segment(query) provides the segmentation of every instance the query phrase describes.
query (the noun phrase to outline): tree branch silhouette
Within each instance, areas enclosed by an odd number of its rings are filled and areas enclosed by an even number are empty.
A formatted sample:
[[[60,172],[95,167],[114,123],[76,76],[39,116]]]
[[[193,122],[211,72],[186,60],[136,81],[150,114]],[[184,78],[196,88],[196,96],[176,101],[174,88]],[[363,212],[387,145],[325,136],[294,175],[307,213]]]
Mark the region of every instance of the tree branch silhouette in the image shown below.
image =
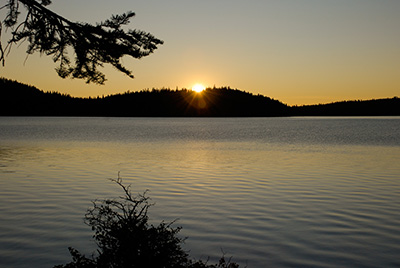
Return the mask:
[[[122,26],[127,25],[135,13],[130,11],[120,15],[114,15],[109,19],[94,25],[88,23],[72,22],[45,7],[51,4],[51,0],[43,0],[39,2],[34,0],[7,0],[7,4],[0,8],[8,10],[5,18],[0,24],[0,38],[4,27],[12,30],[10,39],[4,48],[0,42],[0,61],[5,65],[5,57],[11,49],[12,45],[25,41],[29,43],[27,50],[28,55],[37,52],[50,56],[59,65],[56,69],[59,76],[63,78],[69,77],[83,79],[88,83],[104,84],[106,80],[105,75],[98,69],[106,64],[110,64],[118,70],[133,78],[132,72],[122,65],[121,60],[124,55],[139,59],[152,53],[163,41],[146,32],[139,30],[123,30]],[[20,11],[20,3],[26,8],[26,17],[19,23]],[[70,59],[68,52],[72,47],[74,59]]]

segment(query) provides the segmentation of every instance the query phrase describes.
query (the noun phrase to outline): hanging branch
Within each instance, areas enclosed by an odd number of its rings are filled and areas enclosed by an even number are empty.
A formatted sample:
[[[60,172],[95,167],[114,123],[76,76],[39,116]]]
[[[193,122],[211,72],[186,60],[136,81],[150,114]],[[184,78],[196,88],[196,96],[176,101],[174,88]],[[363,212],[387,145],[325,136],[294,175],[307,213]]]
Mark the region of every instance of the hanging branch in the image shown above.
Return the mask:
[[[56,70],[59,76],[63,78],[69,77],[83,79],[88,83],[104,84],[106,80],[104,74],[97,69],[102,67],[106,64],[110,64],[133,79],[132,72],[124,67],[121,63],[121,58],[126,55],[139,59],[152,53],[163,42],[149,33],[138,30],[132,30],[124,31],[121,27],[128,24],[130,20],[135,14],[131,12],[127,12],[121,15],[113,15],[110,19],[93,25],[85,23],[72,22],[46,8],[52,2],[48,0],[41,0],[40,3],[34,0],[8,0],[7,4],[0,8],[0,10],[6,8],[8,12],[3,22],[0,22],[0,38],[2,31],[2,26],[12,29],[12,36],[4,50],[0,42],[0,59],[4,65],[6,55],[14,44],[24,41],[28,41],[27,54],[38,52],[52,57],[54,61],[59,64]],[[20,2],[26,8],[27,12],[24,20],[18,24]],[[68,55],[68,48],[72,48],[75,56],[72,62]]]

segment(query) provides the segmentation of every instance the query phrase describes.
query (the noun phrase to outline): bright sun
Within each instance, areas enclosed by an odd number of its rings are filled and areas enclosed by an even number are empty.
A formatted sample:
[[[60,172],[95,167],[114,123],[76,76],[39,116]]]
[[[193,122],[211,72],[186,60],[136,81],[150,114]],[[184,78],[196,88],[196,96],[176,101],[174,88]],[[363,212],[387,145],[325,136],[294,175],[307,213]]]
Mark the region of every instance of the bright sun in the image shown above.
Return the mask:
[[[205,91],[205,86],[204,86],[201,84],[195,84],[192,88],[193,91],[198,92],[198,93],[203,91],[204,89]]]

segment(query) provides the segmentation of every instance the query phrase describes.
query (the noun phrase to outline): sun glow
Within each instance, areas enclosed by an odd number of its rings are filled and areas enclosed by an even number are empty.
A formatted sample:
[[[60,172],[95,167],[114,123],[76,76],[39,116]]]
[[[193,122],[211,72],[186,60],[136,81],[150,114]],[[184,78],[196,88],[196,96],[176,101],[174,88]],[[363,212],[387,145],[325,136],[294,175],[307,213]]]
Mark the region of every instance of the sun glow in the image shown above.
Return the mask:
[[[199,93],[205,90],[205,86],[204,86],[201,84],[195,84],[194,86],[193,84],[192,90]]]

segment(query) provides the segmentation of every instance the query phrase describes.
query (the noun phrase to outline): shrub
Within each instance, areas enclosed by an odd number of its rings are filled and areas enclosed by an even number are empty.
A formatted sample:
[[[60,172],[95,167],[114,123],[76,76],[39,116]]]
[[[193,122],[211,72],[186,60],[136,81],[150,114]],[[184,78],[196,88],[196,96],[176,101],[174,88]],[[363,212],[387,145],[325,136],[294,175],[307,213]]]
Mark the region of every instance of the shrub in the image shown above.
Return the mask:
[[[118,179],[111,179],[122,188],[124,195],[117,199],[95,200],[92,208],[88,210],[85,216],[85,223],[91,227],[94,232],[93,238],[94,238],[98,247],[97,254],[94,254],[89,258],[83,255],[77,250],[70,247],[69,250],[73,261],[67,264],[54,266],[54,268],[121,268],[129,267],[181,268],[236,268],[240,265],[231,262],[222,257],[216,265],[210,265],[202,261],[195,261],[189,258],[188,254],[182,249],[181,245],[185,240],[177,236],[182,227],[171,227],[174,222],[168,223],[162,222],[157,226],[148,223],[148,210],[152,205],[145,193],[133,196],[129,186],[122,185],[122,179],[118,177]]]

